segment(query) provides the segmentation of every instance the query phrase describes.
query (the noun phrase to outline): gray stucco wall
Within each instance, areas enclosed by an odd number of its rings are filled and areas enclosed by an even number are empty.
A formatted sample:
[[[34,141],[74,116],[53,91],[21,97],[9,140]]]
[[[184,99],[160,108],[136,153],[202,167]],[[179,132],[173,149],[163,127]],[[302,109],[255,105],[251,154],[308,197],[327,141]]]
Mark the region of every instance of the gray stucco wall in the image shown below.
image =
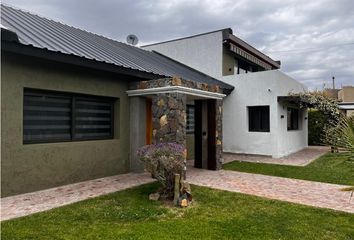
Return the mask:
[[[1,189],[2,197],[48,188],[65,184],[127,172],[129,168],[129,100],[125,91],[129,88],[126,80],[117,76],[111,76],[103,73],[90,71],[69,66],[11,54],[2,53],[1,65],[2,69],[1,76],[1,114],[1,143],[2,147],[1,158]],[[24,87],[106,96],[119,98],[115,105],[115,134],[114,139],[104,140],[35,144],[23,144],[23,91]]]

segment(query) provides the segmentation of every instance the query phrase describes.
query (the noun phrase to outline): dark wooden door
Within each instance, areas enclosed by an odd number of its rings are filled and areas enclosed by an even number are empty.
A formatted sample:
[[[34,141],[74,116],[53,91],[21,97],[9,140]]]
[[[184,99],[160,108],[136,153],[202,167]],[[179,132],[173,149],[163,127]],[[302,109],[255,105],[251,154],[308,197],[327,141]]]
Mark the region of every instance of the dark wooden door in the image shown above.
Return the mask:
[[[216,170],[216,100],[195,100],[195,156],[195,161],[194,166],[197,168],[205,168],[211,170]]]
[[[207,159],[208,163],[208,167],[206,167],[210,170],[216,170],[217,165],[216,164],[216,100],[210,99],[208,100],[207,101],[207,107],[208,111],[207,115],[208,135],[207,147],[208,151],[208,155]]]

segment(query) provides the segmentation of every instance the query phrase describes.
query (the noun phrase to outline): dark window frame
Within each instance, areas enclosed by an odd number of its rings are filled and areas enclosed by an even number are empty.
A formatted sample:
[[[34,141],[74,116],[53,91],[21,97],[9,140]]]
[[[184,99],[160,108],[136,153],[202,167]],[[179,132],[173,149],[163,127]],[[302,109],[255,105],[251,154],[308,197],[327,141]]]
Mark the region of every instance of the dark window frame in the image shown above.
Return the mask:
[[[93,95],[77,93],[48,90],[28,88],[24,88],[23,93],[23,128],[23,144],[48,143],[71,142],[83,141],[98,140],[105,140],[114,138],[115,128],[114,123],[115,109],[115,105],[118,98],[102,96]],[[25,96],[41,96],[65,98],[71,100],[70,128],[70,138],[34,139],[26,140],[24,136],[25,136],[25,108]],[[109,103],[110,107],[110,132],[109,136],[103,136],[81,137],[77,137],[77,133],[75,131],[77,127],[76,121],[77,121],[75,117],[77,108],[75,103],[77,99],[86,100]]]
[[[248,127],[249,132],[270,132],[270,106],[268,105],[263,105],[261,106],[248,106],[248,115],[249,129]],[[259,126],[259,127],[253,126],[255,125],[252,124],[256,122]],[[255,112],[258,111],[260,112]]]
[[[186,133],[189,134],[194,134],[195,130],[195,106],[193,105],[187,104],[186,107]],[[191,129],[188,128],[188,121],[189,113],[189,109],[193,108],[191,109],[193,109],[193,115],[194,113],[193,117],[194,119],[193,128]]]
[[[300,110],[297,108],[292,107],[288,107],[287,110],[287,130],[289,131],[293,131],[300,130]],[[290,116],[290,120],[289,118]],[[290,126],[289,124],[290,122]]]

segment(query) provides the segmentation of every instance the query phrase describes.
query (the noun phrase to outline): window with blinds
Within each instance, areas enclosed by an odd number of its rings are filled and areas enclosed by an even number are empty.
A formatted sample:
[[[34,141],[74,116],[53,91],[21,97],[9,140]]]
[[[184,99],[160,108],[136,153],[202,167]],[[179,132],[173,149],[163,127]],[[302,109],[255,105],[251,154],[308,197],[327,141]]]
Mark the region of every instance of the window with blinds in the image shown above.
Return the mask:
[[[189,133],[194,133],[195,126],[195,122],[194,117],[195,109],[193,105],[187,105],[186,118],[187,121],[186,126],[186,132]]]
[[[113,125],[114,99],[110,98],[81,95],[77,94],[53,92],[47,91],[28,89],[24,89],[24,96],[23,119],[23,143],[38,143],[66,141],[85,140],[104,139],[113,138]]]
[[[249,131],[252,132],[270,132],[270,119],[269,106],[251,106],[253,107],[248,107],[249,117]]]

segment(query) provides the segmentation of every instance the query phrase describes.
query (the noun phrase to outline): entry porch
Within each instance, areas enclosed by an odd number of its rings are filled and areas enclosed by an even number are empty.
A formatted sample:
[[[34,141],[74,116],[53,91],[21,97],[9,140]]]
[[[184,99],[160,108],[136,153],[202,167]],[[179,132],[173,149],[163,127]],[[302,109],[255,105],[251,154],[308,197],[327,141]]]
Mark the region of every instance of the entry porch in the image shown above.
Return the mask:
[[[194,167],[212,170],[221,170],[222,158],[222,99],[226,96],[218,85],[210,85],[182,79],[176,78],[166,78],[155,80],[135,82],[131,84],[130,89],[127,93],[130,98],[130,164],[130,171],[139,172],[143,170],[142,166],[136,154],[138,148],[148,144],[154,144],[166,142],[174,142],[185,146],[186,158],[191,158],[190,154],[193,153]]]

